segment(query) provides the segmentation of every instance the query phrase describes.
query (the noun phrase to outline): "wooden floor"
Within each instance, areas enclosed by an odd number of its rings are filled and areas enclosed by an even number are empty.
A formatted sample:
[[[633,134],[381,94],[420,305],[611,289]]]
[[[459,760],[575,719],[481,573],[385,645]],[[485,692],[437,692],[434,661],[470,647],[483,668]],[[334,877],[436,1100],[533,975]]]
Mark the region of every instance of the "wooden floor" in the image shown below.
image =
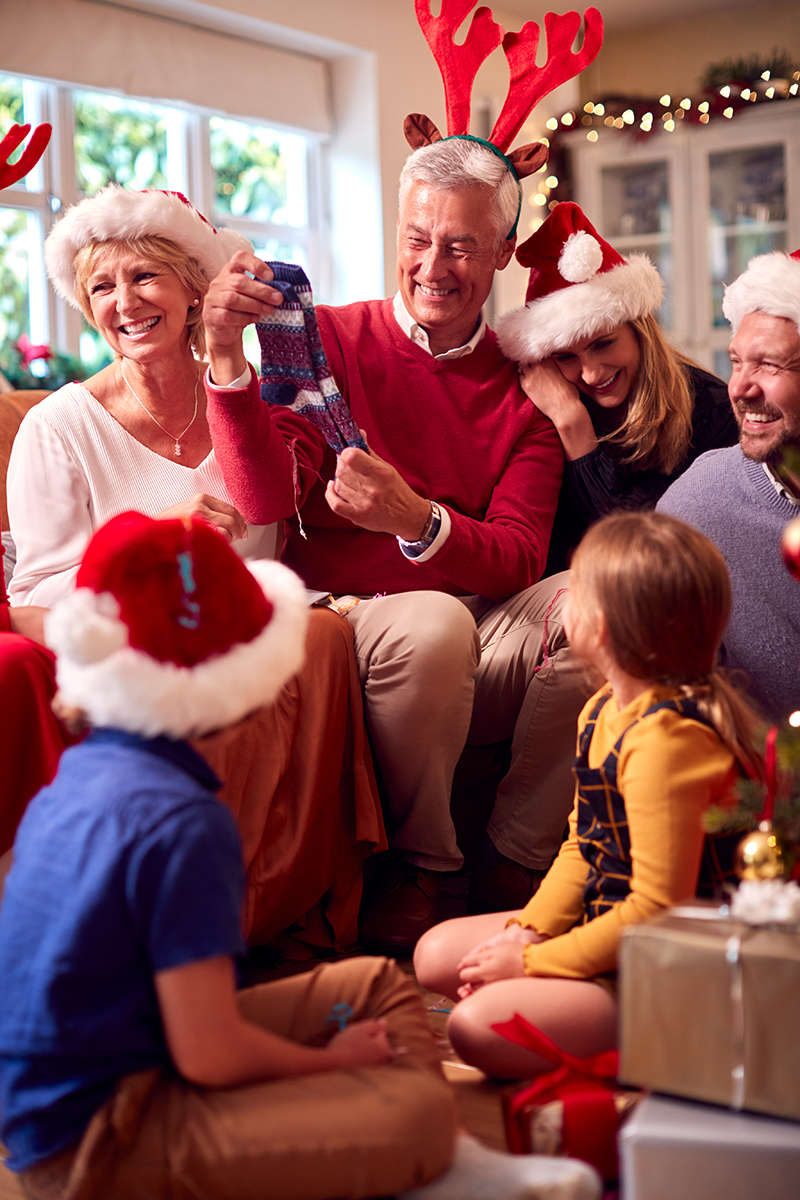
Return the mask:
[[[445,1075],[455,1089],[460,1111],[462,1126],[475,1137],[489,1147],[499,1150],[506,1150],[500,1097],[502,1089],[500,1085],[491,1083],[481,1071],[464,1063],[455,1052],[446,1037],[445,1028],[452,1001],[445,997],[427,992],[420,987],[420,992],[433,1031],[436,1037]],[[410,961],[398,963],[406,973],[413,975]]]

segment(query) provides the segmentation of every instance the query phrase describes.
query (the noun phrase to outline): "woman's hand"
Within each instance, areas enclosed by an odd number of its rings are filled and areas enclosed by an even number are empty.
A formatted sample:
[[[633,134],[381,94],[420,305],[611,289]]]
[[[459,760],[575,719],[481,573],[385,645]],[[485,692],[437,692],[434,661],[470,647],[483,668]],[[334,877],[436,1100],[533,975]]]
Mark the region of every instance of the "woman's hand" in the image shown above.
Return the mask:
[[[342,1066],[359,1066],[380,1065],[389,1062],[394,1055],[387,1036],[387,1023],[385,1018],[358,1021],[337,1032],[328,1044],[328,1050],[334,1055],[341,1058]]]
[[[26,637],[44,646],[47,644],[44,635],[44,618],[48,611],[46,607],[34,606],[22,606],[18,607],[10,607],[8,611],[10,620],[11,631],[15,633]]]
[[[504,979],[524,977],[523,944],[518,940],[514,939],[482,945],[464,956],[457,968],[462,984],[458,991],[459,998],[463,999],[485,984]]]
[[[547,359],[541,362],[526,364],[520,367],[519,378],[523,391],[539,410],[553,422],[561,439],[567,459],[571,461],[590,453],[597,445],[597,440],[588,411],[582,402],[577,388],[566,379],[552,359]]]
[[[213,382],[224,387],[245,372],[246,362],[242,347],[242,334],[246,326],[267,316],[282,303],[283,297],[280,291],[268,285],[273,277],[271,269],[265,262],[246,252],[238,251],[211,283],[204,300],[203,315],[209,365]]]
[[[247,536],[247,524],[239,512],[231,505],[215,497],[200,493],[188,499],[163,510],[156,515],[156,519],[166,519],[175,518],[186,520],[197,517],[202,519],[216,529],[229,543],[242,539]]]

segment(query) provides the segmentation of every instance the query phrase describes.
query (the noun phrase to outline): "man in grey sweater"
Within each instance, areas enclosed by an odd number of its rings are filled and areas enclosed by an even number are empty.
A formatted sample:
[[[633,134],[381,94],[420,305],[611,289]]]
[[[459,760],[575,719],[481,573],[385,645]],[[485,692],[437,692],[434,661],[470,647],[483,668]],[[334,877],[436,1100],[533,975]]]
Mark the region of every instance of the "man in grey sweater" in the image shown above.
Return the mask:
[[[739,446],[706,452],[667,490],[657,507],[703,531],[718,547],[727,561],[733,592],[733,606],[724,641],[727,667],[745,673],[750,695],[767,719],[781,721],[800,708],[800,587],[782,564],[779,542],[786,524],[800,513],[800,477],[781,463],[785,446],[800,449],[800,249],[790,256],[781,251],[753,258],[745,272],[726,289],[722,307],[734,333],[729,349],[732,366],[729,393],[740,432]]]

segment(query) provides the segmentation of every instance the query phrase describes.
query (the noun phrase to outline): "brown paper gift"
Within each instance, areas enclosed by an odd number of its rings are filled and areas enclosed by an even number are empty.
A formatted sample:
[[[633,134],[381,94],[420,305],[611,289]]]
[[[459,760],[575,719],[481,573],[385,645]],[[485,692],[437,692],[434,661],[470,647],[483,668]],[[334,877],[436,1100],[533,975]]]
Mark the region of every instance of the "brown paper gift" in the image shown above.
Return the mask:
[[[652,1090],[800,1120],[800,933],[774,927],[756,927],[721,915],[724,910],[695,902],[656,917],[651,921],[625,930],[620,949],[620,1080]]]

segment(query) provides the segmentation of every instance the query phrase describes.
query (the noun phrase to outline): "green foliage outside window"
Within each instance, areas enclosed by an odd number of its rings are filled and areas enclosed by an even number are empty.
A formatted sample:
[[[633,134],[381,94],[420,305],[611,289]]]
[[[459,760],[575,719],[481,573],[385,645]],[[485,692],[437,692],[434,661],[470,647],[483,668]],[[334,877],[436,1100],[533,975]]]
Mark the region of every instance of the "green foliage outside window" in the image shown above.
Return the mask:
[[[74,95],[75,105],[75,142],[76,184],[79,191],[91,196],[105,185],[115,182],[135,190],[167,187],[167,121],[165,111],[155,106],[105,95],[76,91]]]
[[[284,221],[287,202],[287,166],[279,134],[240,122],[221,118],[210,118],[211,162],[216,175],[215,190],[215,215],[247,216],[266,221]]]
[[[0,207],[0,348],[18,338],[28,327],[28,260],[26,243],[27,223],[26,213],[18,209]],[[12,125],[24,123],[22,84],[17,80],[0,76],[0,140]],[[21,147],[10,159],[14,162],[23,151]]]

